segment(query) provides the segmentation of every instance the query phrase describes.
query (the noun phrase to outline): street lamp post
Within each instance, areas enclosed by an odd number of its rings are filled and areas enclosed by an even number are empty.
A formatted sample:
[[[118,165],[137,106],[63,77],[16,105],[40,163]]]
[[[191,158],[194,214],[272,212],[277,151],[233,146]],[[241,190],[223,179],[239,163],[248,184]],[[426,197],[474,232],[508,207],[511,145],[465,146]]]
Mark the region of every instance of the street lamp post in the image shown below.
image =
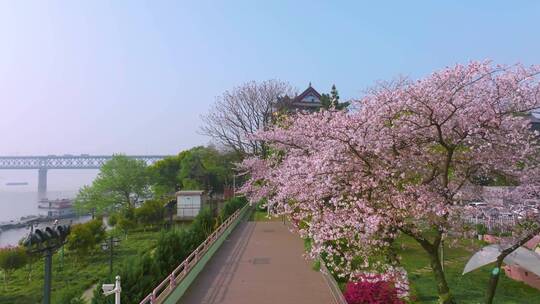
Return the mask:
[[[63,246],[70,231],[70,226],[62,225],[51,228],[52,227],[47,227],[44,229],[37,229],[29,234],[23,242],[24,245],[30,253],[39,254],[44,256],[45,263],[44,268],[44,287],[43,304],[50,304],[51,292],[52,268],[52,256],[59,248]]]
[[[64,262],[64,246],[63,244],[60,248],[60,264],[59,271],[61,272],[63,270]],[[53,227],[56,228],[59,224],[59,223],[58,219],[56,219],[53,224]]]
[[[110,236],[108,240],[100,244],[103,251],[109,251],[109,265],[110,273],[112,276],[113,268],[113,262],[114,252],[113,248],[119,245],[120,241],[121,240],[115,237],[111,236]]]

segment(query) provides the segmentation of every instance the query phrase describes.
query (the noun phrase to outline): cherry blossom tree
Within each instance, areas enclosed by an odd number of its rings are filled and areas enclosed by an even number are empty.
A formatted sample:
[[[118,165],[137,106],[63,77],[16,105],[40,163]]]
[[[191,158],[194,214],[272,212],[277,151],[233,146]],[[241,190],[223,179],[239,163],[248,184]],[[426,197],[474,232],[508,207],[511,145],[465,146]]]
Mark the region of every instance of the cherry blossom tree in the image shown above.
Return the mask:
[[[310,254],[314,257],[323,255],[331,268],[343,276],[352,278],[368,270],[395,270],[400,260],[392,250],[392,243],[400,233],[413,237],[429,256],[441,303],[454,303],[439,258],[439,247],[444,234],[461,225],[460,215],[464,210],[459,198],[475,178],[495,172],[509,176],[531,187],[520,187],[522,195],[533,195],[540,182],[530,177],[537,170],[538,160],[536,137],[531,131],[526,113],[540,105],[539,67],[509,66],[496,66],[488,62],[475,62],[444,69],[418,81],[403,79],[379,85],[356,103],[357,110],[349,112],[330,111],[292,116],[280,126],[255,134],[255,139],[268,143],[273,152],[266,158],[249,158],[241,166],[252,175],[242,189],[254,203],[264,198],[275,213],[289,215],[303,237],[312,239],[313,243]],[[385,259],[373,259],[382,255]]]

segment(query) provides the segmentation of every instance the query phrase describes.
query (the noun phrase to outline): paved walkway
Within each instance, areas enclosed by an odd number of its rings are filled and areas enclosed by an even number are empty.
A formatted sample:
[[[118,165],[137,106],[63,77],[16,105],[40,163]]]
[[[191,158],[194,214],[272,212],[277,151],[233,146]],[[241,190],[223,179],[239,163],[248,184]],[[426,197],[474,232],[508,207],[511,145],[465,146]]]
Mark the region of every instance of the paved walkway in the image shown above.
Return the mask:
[[[210,261],[193,284],[179,302],[183,304],[316,304],[333,304],[334,300],[329,288],[320,272],[314,271],[311,267],[311,263],[303,257],[304,251],[302,240],[296,235],[290,232],[282,222],[241,222]]]

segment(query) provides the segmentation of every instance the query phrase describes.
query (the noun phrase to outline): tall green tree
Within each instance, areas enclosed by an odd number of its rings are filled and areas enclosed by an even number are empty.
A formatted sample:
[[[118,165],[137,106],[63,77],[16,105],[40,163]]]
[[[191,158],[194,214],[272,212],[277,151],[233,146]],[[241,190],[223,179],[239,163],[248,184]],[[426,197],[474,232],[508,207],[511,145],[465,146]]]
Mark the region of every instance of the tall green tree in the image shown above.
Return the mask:
[[[327,110],[330,109],[342,110],[347,108],[350,104],[349,102],[345,102],[341,103],[339,94],[335,84],[333,84],[331,89],[330,94],[323,93],[321,97],[321,100],[322,108]]]
[[[223,186],[232,183],[233,169],[234,164],[240,161],[240,154],[232,151],[221,151],[212,146],[198,146],[182,152],[175,156],[168,157],[149,166],[150,183],[154,197],[160,197],[170,195],[174,193],[178,187],[185,190],[211,190],[219,192],[223,190]]]
[[[112,159],[104,164],[101,168],[97,177],[90,186],[86,186],[81,189],[76,197],[75,204],[78,210],[83,211],[90,211],[94,210],[98,213],[102,213],[120,207],[132,207],[139,198],[144,196],[148,193],[149,185],[149,176],[146,163],[141,160],[131,159],[124,155],[115,155]]]
[[[157,197],[167,195],[174,193],[176,189],[180,184],[180,181],[178,176],[181,166],[181,162],[184,157],[188,154],[190,150],[185,150],[187,151],[183,151],[177,155],[168,157],[156,162],[149,167],[149,172],[152,190]]]
[[[238,161],[239,159],[236,153],[231,153],[221,152],[212,147],[201,147],[190,148],[181,161],[178,176],[182,189],[189,190],[193,190],[200,189],[205,190],[222,191],[224,184],[229,183],[233,173],[232,169],[235,161]]]
[[[134,210],[135,214],[136,221],[144,225],[152,225],[160,223],[164,218],[165,211],[164,202],[159,200],[146,200],[142,205]]]

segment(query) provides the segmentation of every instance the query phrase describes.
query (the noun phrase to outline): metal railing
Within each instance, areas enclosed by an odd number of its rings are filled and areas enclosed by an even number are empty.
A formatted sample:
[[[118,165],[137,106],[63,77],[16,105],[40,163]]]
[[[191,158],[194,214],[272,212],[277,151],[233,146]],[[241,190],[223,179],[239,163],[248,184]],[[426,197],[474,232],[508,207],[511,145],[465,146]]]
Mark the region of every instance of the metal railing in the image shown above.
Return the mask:
[[[479,218],[472,216],[464,216],[464,221],[469,224],[475,225],[480,224],[484,225],[487,229],[490,232],[494,230],[498,230],[502,232],[510,232],[518,223],[517,216],[505,217],[491,217]]]
[[[347,302],[338,284],[326,266],[324,260],[320,257],[319,256],[320,267],[320,271],[322,274],[329,288],[334,299],[334,303],[337,304],[347,304]]]
[[[246,207],[248,209],[248,204],[236,211],[230,216],[202,243],[181,263],[149,294],[138,304],[145,304],[149,303],[151,304],[162,303],[175,288],[189,273],[191,269],[195,266],[208,250],[234,222],[242,213]]]

